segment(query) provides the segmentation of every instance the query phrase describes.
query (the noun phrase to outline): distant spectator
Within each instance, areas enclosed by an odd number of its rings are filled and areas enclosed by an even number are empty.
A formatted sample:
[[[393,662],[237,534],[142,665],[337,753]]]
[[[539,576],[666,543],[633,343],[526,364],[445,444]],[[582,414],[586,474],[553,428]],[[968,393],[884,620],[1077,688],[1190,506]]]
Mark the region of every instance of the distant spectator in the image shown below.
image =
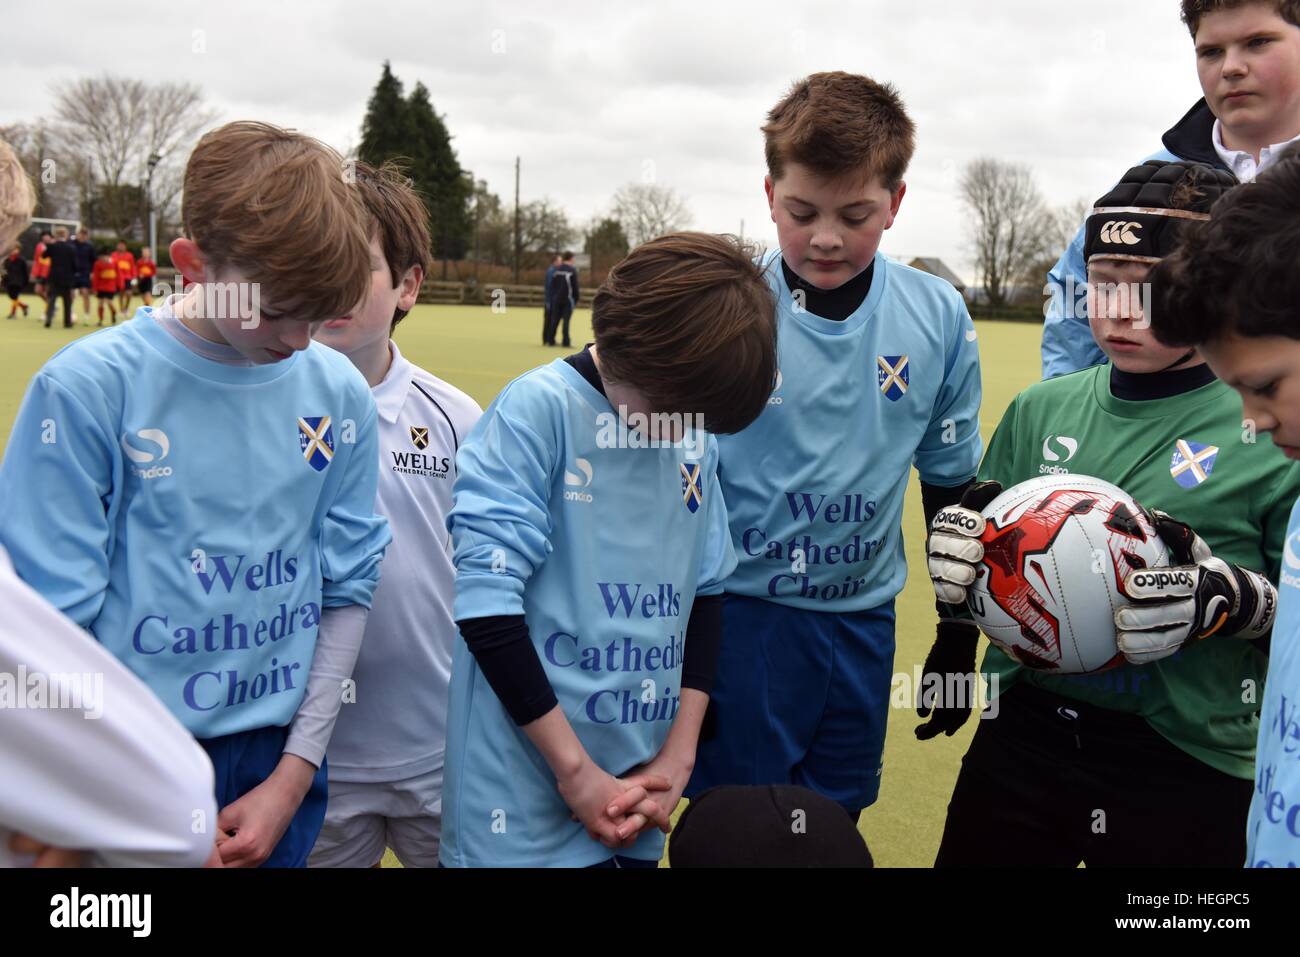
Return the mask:
[[[557,253],[553,258],[551,265],[546,270],[544,282],[543,338],[543,346],[556,346],[554,339],[554,328],[551,323],[553,300],[551,285],[555,273],[562,261],[561,256]]]
[[[54,238],[54,242],[45,248],[45,255],[49,263],[47,280],[48,290],[45,327],[51,326],[57,301],[62,299],[63,303],[64,328],[72,328],[72,292],[76,277],[76,255],[66,227],[56,227]]]
[[[119,288],[119,310],[123,315],[130,316],[131,294],[136,282],[136,261],[134,256],[128,249],[125,241],[119,241],[116,245],[116,249],[110,256],[117,272]]]
[[[15,243],[9,257],[5,258],[3,272],[3,288],[11,300],[11,310],[6,318],[11,319],[16,317],[17,310],[21,309],[24,316],[28,314],[28,307],[19,298],[22,291],[28,282],[29,270],[27,262],[21,255],[20,247]]]
[[[36,295],[44,301],[46,297],[46,287],[50,264],[50,261],[45,252],[47,246],[53,242],[53,236],[47,231],[42,231],[40,238],[35,248],[33,260],[30,271]]]
[[[555,334],[558,327],[563,323],[563,336],[561,345],[566,348],[571,347],[570,334],[570,320],[580,294],[577,269],[574,263],[574,253],[567,251],[562,255],[560,264],[552,275],[547,287],[552,298],[548,339],[550,344],[555,344]]]

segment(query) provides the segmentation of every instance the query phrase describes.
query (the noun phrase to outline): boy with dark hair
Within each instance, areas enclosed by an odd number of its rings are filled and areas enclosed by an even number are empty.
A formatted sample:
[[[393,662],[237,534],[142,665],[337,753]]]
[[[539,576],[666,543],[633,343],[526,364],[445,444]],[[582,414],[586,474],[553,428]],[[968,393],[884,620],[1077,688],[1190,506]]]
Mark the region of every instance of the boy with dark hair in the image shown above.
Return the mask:
[[[346,317],[325,322],[315,338],[348,356],[370,385],[378,410],[380,472],[376,510],[389,520],[393,534],[353,675],[358,694],[341,711],[328,754],[330,798],[325,823],[309,862],[311,866],[376,867],[389,846],[405,867],[438,865],[448,690],[456,631],[451,614],[455,574],[447,545],[446,518],[451,505],[457,451],[482,412],[471,397],[405,359],[390,336],[415,303],[431,259],[427,210],[405,175],[394,167],[355,163],[355,185],[370,221],[371,286],[363,300]]]
[[[714,692],[713,737],[705,736],[688,796],[720,784],[797,784],[835,799],[855,820],[878,796],[895,648],[894,600],[907,578],[900,519],[909,470],[916,465],[927,515],[958,498],[975,473],[982,447],[978,419],[981,391],[976,334],[961,296],[949,283],[881,256],[880,240],[894,222],[906,191],[904,177],[914,149],[915,127],[895,89],[857,74],[818,73],[798,82],[767,116],[765,190],[780,244],[763,262],[777,302],[780,368],[775,390],[761,416],[747,430],[720,439],[721,480],[739,565],[725,586],[725,634]],[[938,628],[945,644],[975,643],[974,624],[945,608]],[[949,729],[937,717],[918,731],[924,738]]]
[[[455,647],[448,725],[447,776],[441,862],[448,866],[552,866],[655,867],[663,852],[663,833],[690,775],[712,680],[721,625],[718,593],[735,564],[717,472],[716,434],[741,430],[765,407],[776,371],[772,297],[749,251],[728,237],[680,232],[645,243],[615,267],[596,295],[593,313],[594,346],[525,374],[504,388],[460,449],[450,526],[456,571],[455,619],[465,640]]]
[[[28,264],[22,256],[19,245],[15,244],[10,254],[4,261],[3,274],[3,285],[5,292],[11,300],[11,308],[7,319],[15,319],[17,311],[21,309],[25,317],[29,311],[27,305],[21,302],[20,296],[28,281],[29,275]]]
[[[1185,231],[1180,247],[1157,267],[1151,278],[1155,289],[1152,330],[1159,340],[1177,348],[1197,348],[1214,372],[1239,394],[1246,427],[1269,434],[1276,449],[1292,461],[1300,460],[1300,251],[1300,152],[1293,148],[1254,183],[1237,188],[1214,207],[1209,222]],[[1300,502],[1291,508],[1283,546],[1279,601],[1260,715],[1253,790],[1246,831],[1247,867],[1300,867],[1300,593]]]
[[[1245,183],[1276,161],[1284,146],[1300,137],[1300,0],[1181,0],[1181,15],[1194,41],[1198,76],[1204,96],[1163,138],[1163,148],[1148,159],[1194,161],[1230,172]],[[1106,362],[1104,353],[1091,336],[1081,300],[1087,270],[1083,258],[1084,230],[1082,226],[1046,279],[1052,294],[1048,304],[1042,344],[1043,376],[1049,378]]]
[[[302,866],[315,839],[326,809],[325,751],[361,638],[389,532],[374,508],[377,475],[376,410],[365,381],[342,355],[310,341],[315,324],[348,311],[363,296],[369,280],[367,232],[359,202],[342,178],[342,158],[314,139],[265,124],[237,121],[204,134],[187,163],[182,206],[186,235],[172,242],[171,258],[190,285],[185,292],[115,328],[76,340],[54,356],[31,381],[0,467],[0,539],[21,578],[136,672],[201,744],[216,768],[218,813],[215,844],[226,866]]]
[[[1237,183],[1230,174],[1202,165],[1153,161],[1131,170],[1089,216],[1086,235],[1091,327],[1112,363],[1039,383],[1021,393],[1004,414],[980,469],[981,483],[935,519],[928,547],[931,573],[939,600],[963,604],[984,553],[982,509],[1003,489],[1051,471],[1100,477],[1127,491],[1150,513],[1130,526],[1135,537],[1154,532],[1169,547],[1172,568],[1153,585],[1137,566],[1116,570],[1127,598],[1114,614],[1121,665],[1092,675],[1058,675],[1049,670],[1060,651],[1045,640],[1034,659],[993,645],[983,661],[997,700],[996,720],[981,721],[966,756],[951,801],[936,866],[1239,866],[1242,860],[1268,639],[1276,606],[1275,580],[1290,508],[1300,490],[1300,468],[1273,455],[1243,430],[1237,398],[1193,348],[1164,346],[1152,337],[1141,290],[1153,265],[1170,252],[1185,225],[1207,219],[1212,204]],[[1026,560],[1013,543],[999,550],[1015,563]],[[1028,630],[1039,622],[1024,609],[1016,613]],[[1164,314],[1176,326],[1182,316]]]

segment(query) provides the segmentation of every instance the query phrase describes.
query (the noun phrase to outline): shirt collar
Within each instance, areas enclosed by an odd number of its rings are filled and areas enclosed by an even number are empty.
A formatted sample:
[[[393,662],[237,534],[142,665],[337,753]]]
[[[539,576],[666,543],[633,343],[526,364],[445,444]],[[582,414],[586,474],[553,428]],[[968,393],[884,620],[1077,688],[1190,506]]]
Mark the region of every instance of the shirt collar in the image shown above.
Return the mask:
[[[1222,122],[1216,119],[1213,127],[1212,140],[1214,148],[1227,167],[1243,182],[1252,180],[1276,161],[1285,148],[1300,140],[1300,135],[1284,142],[1265,147],[1261,151],[1258,163],[1251,152],[1232,150],[1225,146],[1222,137]]]
[[[390,368],[382,381],[371,390],[380,417],[390,424],[395,423],[408,395],[411,379],[412,365],[401,354],[395,342],[390,339],[389,344],[391,359]]]

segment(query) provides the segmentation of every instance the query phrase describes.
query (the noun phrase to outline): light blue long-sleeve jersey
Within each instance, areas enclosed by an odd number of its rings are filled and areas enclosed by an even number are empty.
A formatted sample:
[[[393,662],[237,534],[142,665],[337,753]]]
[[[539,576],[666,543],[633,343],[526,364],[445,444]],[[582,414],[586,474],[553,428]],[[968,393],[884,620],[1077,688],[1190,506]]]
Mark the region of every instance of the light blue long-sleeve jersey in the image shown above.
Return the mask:
[[[322,606],[369,605],[390,531],[374,508],[377,479],[376,410],[367,383],[343,355],[316,344],[277,364],[249,367],[224,365],[199,357],[180,344],[144,308],[132,321],[78,340],[58,352],[32,380],[20,410],[0,469],[0,538],[21,578],[71,619],[87,629],[150,687],[178,719],[199,739],[289,723],[299,707],[310,670]]]
[[[1047,276],[1047,285],[1050,292],[1046,300],[1041,349],[1043,379],[1048,379],[1078,371],[1107,361],[1105,355],[1093,338],[1088,319],[1086,295],[1087,268],[1084,253],[1086,221],[1079,229]],[[1162,150],[1146,158],[1143,162],[1154,160],[1173,162],[1181,158],[1167,150]]]
[[[567,362],[558,360],[515,379],[494,401],[458,452],[451,529],[456,575],[455,619],[524,614],[530,636],[564,714],[594,762],[616,777],[657,755],[680,704],[683,644],[695,595],[716,595],[736,564],[716,475],[717,441],[703,433],[692,433],[685,447],[619,448],[617,418],[608,401]],[[446,866],[588,866],[613,856],[572,820],[547,763],[502,706],[462,639],[455,648],[449,703],[441,860]],[[652,827],[624,854],[653,861],[662,854],[663,835]]]
[[[1247,866],[1300,868],[1300,501],[1291,512],[1280,575],[1278,610],[1272,634],[1269,665],[1262,702],[1255,765],[1256,785],[1248,817]]]
[[[907,577],[900,525],[909,468],[914,464],[925,483],[956,487],[974,476],[983,450],[978,421],[981,385],[976,333],[960,294],[948,282],[877,255],[872,289],[859,309],[843,321],[827,320],[801,309],[788,289],[775,251],[763,263],[778,300],[779,381],[764,413],[740,434],[719,437],[720,474],[739,564],[725,590],[804,609],[842,613],[878,607],[898,595]]]

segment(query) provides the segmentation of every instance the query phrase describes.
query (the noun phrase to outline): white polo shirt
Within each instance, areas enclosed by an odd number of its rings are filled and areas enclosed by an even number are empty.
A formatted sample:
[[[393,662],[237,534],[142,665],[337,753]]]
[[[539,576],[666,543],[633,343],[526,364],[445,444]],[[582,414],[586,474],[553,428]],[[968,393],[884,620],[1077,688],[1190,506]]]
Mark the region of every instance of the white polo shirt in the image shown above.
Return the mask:
[[[1222,136],[1222,122],[1216,118],[1213,128],[1212,139],[1214,148],[1225,164],[1242,183],[1254,182],[1258,176],[1277,161],[1288,147],[1300,140],[1300,136],[1283,143],[1275,144],[1262,148],[1258,162],[1250,152],[1229,149],[1224,144]]]
[[[457,450],[482,413],[474,399],[405,359],[391,341],[392,368],[372,392],[378,411],[380,470],[376,511],[388,519],[394,537],[383,561],[358,660],[354,669],[355,701],[346,695],[327,752],[330,780],[357,782],[389,782],[425,774],[442,766],[445,747],[447,699],[454,643],[459,636],[452,616],[455,571],[451,562],[446,517],[451,507]]]

